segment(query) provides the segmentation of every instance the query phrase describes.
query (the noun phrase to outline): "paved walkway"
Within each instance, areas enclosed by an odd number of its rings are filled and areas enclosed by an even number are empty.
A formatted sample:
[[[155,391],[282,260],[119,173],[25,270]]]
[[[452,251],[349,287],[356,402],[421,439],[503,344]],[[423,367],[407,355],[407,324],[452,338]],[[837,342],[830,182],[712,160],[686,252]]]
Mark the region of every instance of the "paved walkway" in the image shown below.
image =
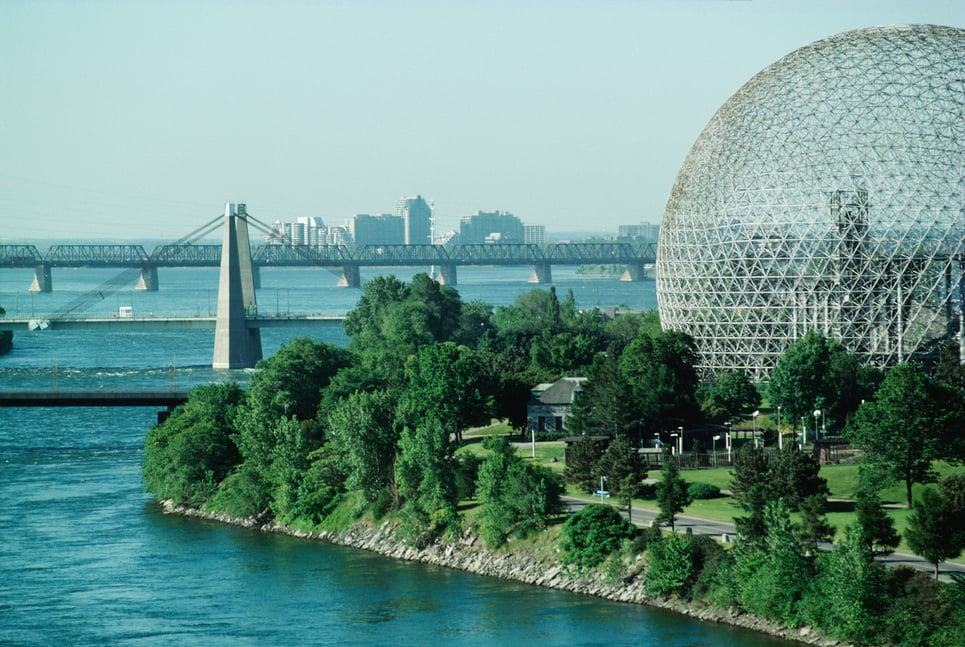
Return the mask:
[[[736,526],[732,523],[715,521],[681,514],[676,516],[675,531],[683,533],[690,532],[694,534],[706,535],[722,541],[733,541],[736,536]],[[878,557],[877,561],[889,567],[905,566],[931,574],[935,570],[932,564],[915,555],[903,553],[894,553],[885,557]],[[643,527],[650,526],[658,514],[657,510],[633,506],[631,520],[635,525]],[[592,500],[588,497],[563,496],[562,501],[568,510],[578,510],[589,503],[600,503],[599,496]],[[960,573],[965,575],[965,564],[947,562],[940,564],[940,578],[945,581],[950,581],[949,573]],[[614,505],[609,499],[606,504]],[[823,548],[831,548],[829,543]],[[625,509],[621,512],[625,515]]]

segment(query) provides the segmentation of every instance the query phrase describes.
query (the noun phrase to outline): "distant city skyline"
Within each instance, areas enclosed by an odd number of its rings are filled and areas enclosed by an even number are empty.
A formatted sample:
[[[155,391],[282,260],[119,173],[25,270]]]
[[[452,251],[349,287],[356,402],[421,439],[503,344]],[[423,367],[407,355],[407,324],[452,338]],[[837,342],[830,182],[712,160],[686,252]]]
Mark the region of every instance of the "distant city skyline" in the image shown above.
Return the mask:
[[[88,2],[8,0],[0,4],[0,83],[5,90],[0,110],[0,241],[70,239],[177,239],[223,212],[225,201],[246,203],[251,214],[267,223],[313,217],[339,224],[356,213],[394,213],[401,198],[420,195],[433,204],[437,231],[458,230],[460,218],[479,211],[512,213],[529,225],[543,225],[548,235],[571,231],[615,236],[620,225],[659,224],[673,180],[689,149],[715,111],[751,77],[794,50],[840,32],[879,24],[926,23],[965,27],[965,7],[958,0],[894,1],[767,0],[759,1],[676,0],[585,2],[580,0],[466,3],[425,0],[397,4],[386,0],[255,3],[220,0],[185,2],[94,0]]]

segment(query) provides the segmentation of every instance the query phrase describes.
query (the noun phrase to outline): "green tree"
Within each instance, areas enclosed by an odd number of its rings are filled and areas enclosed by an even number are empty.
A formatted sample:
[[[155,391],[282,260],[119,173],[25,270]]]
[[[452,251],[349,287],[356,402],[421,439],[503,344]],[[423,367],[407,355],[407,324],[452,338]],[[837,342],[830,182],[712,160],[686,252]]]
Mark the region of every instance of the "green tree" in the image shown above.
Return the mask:
[[[492,437],[484,440],[484,447],[492,452],[480,464],[477,486],[480,509],[479,513],[480,535],[491,548],[501,547],[511,535],[523,537],[531,532],[545,527],[550,517],[560,512],[562,485],[558,477],[545,467],[524,462],[510,444],[503,437]]]
[[[414,425],[426,417],[434,417],[452,433],[456,441],[460,440],[462,430],[469,426],[487,424],[491,419],[493,409],[492,388],[485,368],[476,353],[469,349],[451,342],[426,344],[407,360],[405,368],[406,386],[400,400],[397,415],[403,424]]]
[[[403,504],[405,525],[403,535],[417,545],[424,545],[444,532],[454,530],[458,526],[456,477],[449,432],[438,419],[430,416],[415,426],[402,428],[399,444],[400,450],[396,466],[396,479]]]
[[[588,370],[585,381],[575,395],[568,424],[574,433],[586,435],[606,435],[614,437],[627,433],[636,414],[631,403],[632,389],[621,373],[617,358],[609,354],[598,355]]]
[[[758,547],[752,544],[745,551],[738,551],[737,566],[740,574],[741,599],[746,609],[767,618],[780,621],[789,626],[794,626],[799,622],[801,610],[800,603],[807,593],[814,574],[813,561],[808,558],[804,547],[795,538],[789,509],[781,498],[767,503],[763,511],[766,530],[763,545]]]
[[[563,538],[561,542],[564,563],[577,565],[582,568],[591,568],[600,564],[609,555],[620,547],[623,541],[632,537],[634,533],[634,528],[631,523],[622,517],[617,509],[609,505],[597,504],[589,504],[567,519],[562,528]]]
[[[765,506],[772,501],[769,486],[763,482],[750,486],[738,499],[738,505],[747,515],[734,518],[736,529],[739,537],[747,544],[759,543],[766,537],[767,529],[764,514]]]
[[[965,516],[965,473],[957,473],[948,475],[939,482],[939,491],[949,504],[953,513]]]
[[[912,486],[916,483],[928,483],[936,480],[932,466],[933,461],[947,456],[943,439],[945,435],[931,387],[925,375],[912,365],[900,364],[891,368],[872,400],[860,405],[848,433],[855,445],[866,452],[865,461],[882,473],[895,480],[905,481],[908,507],[912,507]]]
[[[585,435],[570,445],[566,458],[566,464],[564,468],[564,477],[566,482],[576,486],[583,492],[593,492],[598,484],[600,475],[597,470],[597,464],[601,454],[600,443]]]
[[[399,434],[394,425],[394,411],[396,404],[388,391],[377,391],[372,393],[357,392],[339,401],[327,417],[326,424],[330,443],[339,450],[338,455],[346,476],[345,486],[352,490],[361,490],[368,501],[376,501],[384,493],[388,493],[394,501],[398,499],[395,484],[395,463],[398,447]]]
[[[298,497],[303,491],[302,480],[310,465],[309,455],[318,445],[313,439],[313,421],[301,422],[295,418],[286,418],[282,417],[270,425],[270,433],[273,443],[269,456],[270,463],[264,475],[269,492],[269,504],[272,512],[284,523],[296,520],[299,505]]]
[[[472,301],[462,304],[461,313],[457,328],[453,333],[452,340],[458,344],[476,349],[481,341],[486,335],[491,335],[495,330],[492,322],[493,306],[481,301]]]
[[[863,369],[859,360],[848,352],[840,342],[828,338],[816,331],[810,331],[793,343],[779,360],[772,372],[768,386],[768,395],[772,406],[780,406],[790,420],[810,417],[815,409],[820,409],[828,425],[843,424],[862,399],[869,397],[877,381],[877,373],[872,369]]]
[[[960,514],[956,515],[949,501],[942,496],[935,488],[930,487],[923,490],[920,499],[916,500],[905,531],[905,539],[913,552],[934,565],[934,575],[937,580],[940,562],[958,557],[965,547],[965,520]]]
[[[618,436],[609,445],[597,462],[596,470],[599,474],[607,476],[607,488],[613,496],[619,499],[626,508],[629,516],[631,510],[632,498],[639,496],[647,471],[637,451],[630,443],[626,436]]]
[[[312,420],[316,417],[323,390],[338,371],[349,364],[349,357],[345,351],[332,344],[314,341],[306,337],[299,337],[280,347],[274,355],[260,361],[252,375],[248,391],[248,405],[262,421],[274,420],[280,417],[295,417],[303,421]]]
[[[662,596],[685,595],[695,575],[695,565],[692,558],[690,537],[671,532],[648,545],[649,559],[645,584],[648,594]]]
[[[696,402],[696,393],[699,381],[696,369],[697,354],[695,340],[687,334],[676,331],[663,331],[652,335],[642,326],[640,335],[628,345],[620,359],[620,366],[623,377],[632,387],[633,404],[636,409],[634,419],[641,421],[645,432],[658,432],[699,418],[699,409]]]
[[[605,323],[603,332],[607,345],[607,350],[608,354],[619,356],[630,342],[639,334],[641,324],[640,317],[627,314],[622,314],[610,320]]]
[[[767,457],[762,448],[755,448],[750,443],[746,443],[739,448],[734,457],[734,464],[731,474],[730,490],[733,496],[739,500],[755,486],[760,485],[769,488],[769,477],[770,465]]]
[[[693,502],[689,493],[687,481],[681,477],[679,469],[675,461],[668,456],[664,461],[661,473],[661,480],[656,484],[657,502],[660,511],[655,520],[659,524],[669,523],[672,531],[675,531],[675,517]]]
[[[309,453],[322,444],[321,429],[316,419],[323,392],[336,372],[349,364],[350,356],[336,346],[314,341],[302,336],[283,346],[274,355],[259,362],[252,376],[245,403],[236,416],[237,437],[236,442],[247,467],[258,473],[260,482],[270,484],[272,465],[284,453],[296,465],[304,464]],[[296,420],[298,430],[293,437],[292,430],[281,420]],[[283,471],[279,464],[274,467],[274,475],[280,477]],[[291,451],[303,452],[296,458]],[[268,486],[274,490],[278,484]]]
[[[346,333],[350,338],[349,347],[360,354],[373,345],[381,344],[383,339],[382,328],[386,312],[406,299],[409,293],[408,286],[394,276],[384,276],[380,275],[366,281],[363,286],[363,293],[352,310],[347,313],[343,326]]]
[[[807,595],[803,620],[816,624],[825,632],[840,640],[856,641],[860,644],[876,644],[880,638],[882,618],[888,599],[883,569],[874,563],[868,545],[868,541],[859,525],[847,528],[845,541],[836,543],[830,554],[824,555],[818,563],[818,571],[813,588]]]
[[[890,517],[882,506],[878,494],[873,491],[859,491],[855,501],[856,523],[860,530],[860,537],[866,542],[866,546],[871,556],[884,556],[892,553],[900,543],[900,537],[895,528],[894,520]]]
[[[437,342],[448,341],[465,332],[460,326],[462,321],[462,304],[457,292],[453,288],[440,285],[424,274],[417,274],[408,285],[393,277],[377,277],[366,282],[363,288],[363,294],[356,306],[346,317],[344,328],[350,339],[348,348],[360,358],[359,374],[354,381],[380,388],[400,388],[406,359],[417,352],[421,346]]]
[[[218,485],[242,459],[233,440],[235,415],[245,396],[236,383],[225,383],[195,387],[191,392],[188,401],[174,410],[166,420],[152,428],[147,435],[142,473],[146,488],[159,499],[170,499],[177,503],[201,507],[210,499]]]
[[[727,370],[720,374],[716,382],[702,389],[700,395],[700,402],[701,410],[708,421],[719,423],[736,421],[760,406],[761,398],[756,386],[752,383],[746,372],[739,370]]]
[[[783,498],[792,509],[797,509],[804,500],[812,496],[826,498],[829,493],[826,479],[820,476],[820,464],[812,457],[799,450],[793,443],[788,443],[769,463],[767,478],[773,496]]]
[[[942,349],[939,366],[936,372],[936,379],[940,382],[948,385],[961,392],[965,390],[965,365],[961,361],[960,344],[954,340],[950,340]]]
[[[835,529],[828,520],[826,514],[826,496],[821,494],[813,494],[801,500],[799,507],[801,514],[800,522],[795,531],[795,535],[808,554],[813,556],[817,551],[818,545],[822,542],[829,542],[834,538]]]

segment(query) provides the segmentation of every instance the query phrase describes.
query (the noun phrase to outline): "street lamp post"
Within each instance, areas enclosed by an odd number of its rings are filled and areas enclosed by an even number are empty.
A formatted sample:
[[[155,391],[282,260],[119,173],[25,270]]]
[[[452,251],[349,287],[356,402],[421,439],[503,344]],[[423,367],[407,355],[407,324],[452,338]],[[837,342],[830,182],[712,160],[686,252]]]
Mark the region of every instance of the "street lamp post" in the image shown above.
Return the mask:
[[[728,463],[730,464],[732,460],[732,431],[728,423],[728,430],[726,433],[725,441],[725,445],[727,450],[728,458]]]
[[[670,435],[672,439],[672,451],[679,456],[679,452],[677,448],[679,434],[676,432],[672,432]]]
[[[678,439],[678,455],[683,455],[683,427],[678,425],[678,431],[680,435]]]
[[[756,426],[756,419],[759,414],[759,410],[755,410],[752,414],[753,427],[753,431],[754,445],[755,449],[758,448],[758,438]]]
[[[715,469],[718,465],[717,457],[716,442],[722,437],[719,435],[714,435],[712,438],[713,442],[714,464]]]
[[[781,426],[780,420],[781,416],[781,406],[779,405],[777,409],[778,413],[777,414],[777,427],[778,445],[778,449],[781,450],[783,449],[783,444]]]
[[[820,409],[816,409],[813,413],[815,420],[815,440],[818,440],[819,437],[818,422],[819,417],[822,415],[822,411]]]

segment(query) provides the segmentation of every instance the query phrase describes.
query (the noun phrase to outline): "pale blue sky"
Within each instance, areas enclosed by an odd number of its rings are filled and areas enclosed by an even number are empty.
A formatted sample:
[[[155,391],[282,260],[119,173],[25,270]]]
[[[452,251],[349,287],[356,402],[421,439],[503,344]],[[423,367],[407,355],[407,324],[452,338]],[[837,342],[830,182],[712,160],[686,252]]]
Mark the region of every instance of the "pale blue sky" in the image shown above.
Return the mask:
[[[545,224],[550,232],[573,230],[614,233],[620,224],[659,222],[673,179],[691,144],[720,105],[755,73],[795,49],[845,30],[881,24],[929,23],[965,27],[965,3],[960,0],[857,1],[539,0],[471,2],[362,0],[305,2],[1,0],[0,9],[0,241],[65,238],[178,238],[221,213],[225,201],[247,202],[250,213],[267,222],[319,215],[329,224],[340,224],[354,213],[392,213],[399,198],[419,193],[435,202],[439,229],[458,228],[458,218],[482,210],[511,211],[527,224]]]

